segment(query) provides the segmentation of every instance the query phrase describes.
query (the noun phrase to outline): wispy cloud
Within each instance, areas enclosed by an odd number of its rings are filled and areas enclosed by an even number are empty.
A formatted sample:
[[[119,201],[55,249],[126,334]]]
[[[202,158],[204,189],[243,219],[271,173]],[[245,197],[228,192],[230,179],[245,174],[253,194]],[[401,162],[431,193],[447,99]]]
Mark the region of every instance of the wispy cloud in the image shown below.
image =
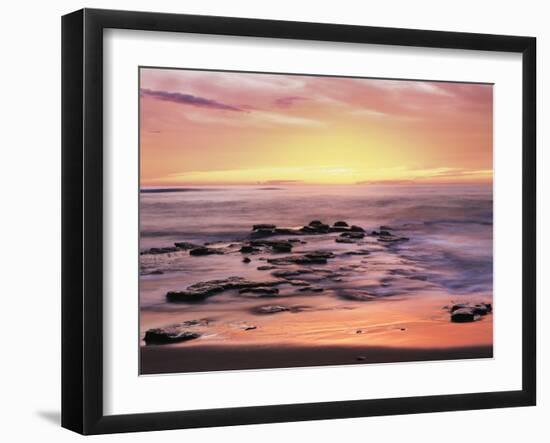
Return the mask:
[[[275,105],[284,108],[289,107],[293,105],[297,102],[307,100],[307,98],[306,97],[298,96],[284,96],[286,97],[281,97],[276,99],[274,102]]]
[[[241,112],[248,112],[241,108],[198,96],[176,92],[171,92],[158,90],[144,89],[140,89],[141,96],[146,96],[165,101],[181,104],[189,105],[204,108]]]

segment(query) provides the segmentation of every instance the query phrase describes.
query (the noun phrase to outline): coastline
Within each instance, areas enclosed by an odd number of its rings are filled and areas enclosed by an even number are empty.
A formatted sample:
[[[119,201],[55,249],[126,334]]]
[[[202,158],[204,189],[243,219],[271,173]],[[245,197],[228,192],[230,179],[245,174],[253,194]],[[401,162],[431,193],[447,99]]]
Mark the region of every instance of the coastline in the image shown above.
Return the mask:
[[[140,375],[156,375],[172,373],[212,372],[217,371],[291,368],[325,366],[333,366],[384,363],[398,363],[422,361],[457,360],[493,358],[493,345],[486,345],[444,348],[409,348],[374,346],[313,346],[293,345],[273,346],[251,345],[201,345],[189,347],[167,346],[141,346],[140,351]]]

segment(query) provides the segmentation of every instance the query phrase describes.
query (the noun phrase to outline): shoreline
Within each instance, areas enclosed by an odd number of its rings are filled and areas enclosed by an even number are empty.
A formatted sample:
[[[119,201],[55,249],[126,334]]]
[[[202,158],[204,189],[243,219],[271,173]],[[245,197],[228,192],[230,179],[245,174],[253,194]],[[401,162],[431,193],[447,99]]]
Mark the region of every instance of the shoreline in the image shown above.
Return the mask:
[[[400,363],[409,362],[493,358],[493,345],[485,345],[445,348],[407,348],[372,346],[309,346],[295,345],[273,346],[251,345],[220,345],[160,346],[140,346],[140,375],[147,375],[238,370],[296,368],[324,366],[333,366],[382,363]]]

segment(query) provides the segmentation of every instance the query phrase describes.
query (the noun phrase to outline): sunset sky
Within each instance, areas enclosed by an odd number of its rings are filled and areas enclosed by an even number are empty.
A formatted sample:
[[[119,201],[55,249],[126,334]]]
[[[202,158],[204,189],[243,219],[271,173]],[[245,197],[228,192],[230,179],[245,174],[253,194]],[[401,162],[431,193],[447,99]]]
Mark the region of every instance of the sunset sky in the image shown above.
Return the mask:
[[[349,184],[379,182],[486,182],[492,180],[492,85],[414,81],[238,73],[142,68],[140,74],[140,119],[141,185],[260,184],[300,183],[323,184]]]

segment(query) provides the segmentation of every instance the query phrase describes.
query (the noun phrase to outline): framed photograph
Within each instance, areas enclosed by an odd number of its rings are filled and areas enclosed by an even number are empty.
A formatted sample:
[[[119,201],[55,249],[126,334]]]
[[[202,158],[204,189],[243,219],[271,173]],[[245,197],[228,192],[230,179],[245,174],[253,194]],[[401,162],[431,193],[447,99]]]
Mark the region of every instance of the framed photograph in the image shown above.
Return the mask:
[[[536,41],[531,37],[508,36],[217,17],[84,9],[62,17],[63,184],[62,426],[83,434],[93,434],[536,405],[535,271],[536,243],[535,75]]]

